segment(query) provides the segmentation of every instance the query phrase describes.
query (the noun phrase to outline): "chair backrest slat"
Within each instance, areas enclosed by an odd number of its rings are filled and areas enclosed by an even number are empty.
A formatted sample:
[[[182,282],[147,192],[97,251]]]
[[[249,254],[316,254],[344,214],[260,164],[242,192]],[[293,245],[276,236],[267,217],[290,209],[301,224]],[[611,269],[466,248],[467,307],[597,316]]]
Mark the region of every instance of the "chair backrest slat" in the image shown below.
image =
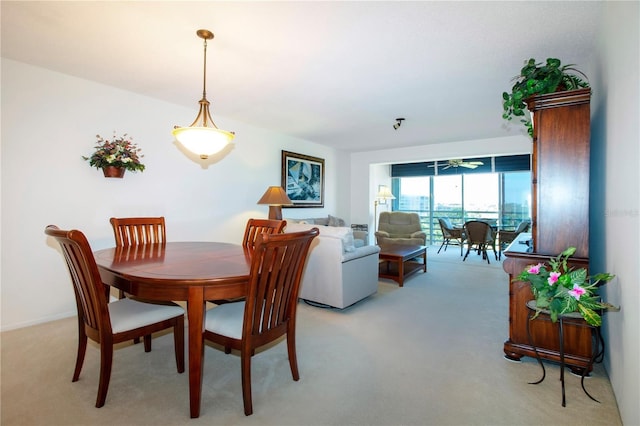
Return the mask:
[[[126,247],[144,244],[158,243],[162,244],[166,243],[166,238],[165,221],[164,217],[145,217],[115,218],[110,219],[114,233],[115,240],[118,247]]]

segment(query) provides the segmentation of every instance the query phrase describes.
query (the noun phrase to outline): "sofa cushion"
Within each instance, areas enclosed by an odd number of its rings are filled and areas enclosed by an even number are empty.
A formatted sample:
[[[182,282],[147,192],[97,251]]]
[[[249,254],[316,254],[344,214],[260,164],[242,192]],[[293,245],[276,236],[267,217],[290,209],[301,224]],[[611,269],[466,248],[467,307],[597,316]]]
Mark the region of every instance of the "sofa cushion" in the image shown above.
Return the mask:
[[[289,232],[300,232],[307,231],[315,227],[318,227],[313,224],[305,223],[289,223],[289,221],[287,218],[287,223],[284,230],[288,233]],[[322,230],[319,226],[318,229]]]
[[[313,223],[317,225],[319,225],[328,226],[329,222],[329,218],[327,217],[323,217],[325,218],[318,218],[310,219],[308,220],[313,220]]]
[[[309,218],[295,219],[287,218],[286,220],[290,223],[311,224],[319,225],[324,226],[328,226],[329,222],[329,218],[327,217],[323,217],[325,218]]]
[[[320,232],[319,236],[324,237],[336,238],[341,240],[342,242],[343,253],[352,252],[356,250],[352,229],[347,227],[318,226]],[[285,230],[285,232],[299,232],[308,230],[314,227],[316,225],[299,223],[287,223]]]

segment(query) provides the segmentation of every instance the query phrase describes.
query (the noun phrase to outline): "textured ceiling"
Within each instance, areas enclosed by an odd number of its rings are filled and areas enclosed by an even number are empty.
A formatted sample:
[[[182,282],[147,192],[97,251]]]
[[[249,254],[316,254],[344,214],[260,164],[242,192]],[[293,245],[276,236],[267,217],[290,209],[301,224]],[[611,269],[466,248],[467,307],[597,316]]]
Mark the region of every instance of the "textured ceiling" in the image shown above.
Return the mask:
[[[315,2],[229,2],[145,1],[41,2],[1,1],[2,56],[193,108],[195,116],[202,91],[202,41],[194,33],[202,27],[216,33],[208,48],[207,94],[217,126],[225,129],[225,117],[348,151],[358,151],[507,136],[522,132],[519,126],[507,127],[501,117],[501,93],[511,87],[511,81],[527,58],[559,57],[564,63],[574,63],[587,74],[594,67],[592,53],[596,38],[602,2],[525,2],[337,1]],[[397,117],[407,118],[398,130],[392,129]]]

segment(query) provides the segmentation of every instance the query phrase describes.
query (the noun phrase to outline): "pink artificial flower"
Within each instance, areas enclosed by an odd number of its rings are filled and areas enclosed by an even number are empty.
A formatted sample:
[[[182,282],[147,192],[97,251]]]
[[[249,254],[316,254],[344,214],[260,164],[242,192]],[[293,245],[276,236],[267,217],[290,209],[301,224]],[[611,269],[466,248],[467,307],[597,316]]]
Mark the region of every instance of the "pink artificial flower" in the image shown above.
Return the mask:
[[[572,296],[577,300],[579,300],[582,295],[586,293],[586,290],[578,285],[579,284],[574,284],[573,289],[568,291],[568,294]]]
[[[561,273],[559,272],[551,272],[549,277],[548,280],[549,285],[554,285],[558,280],[561,275]]]
[[[541,267],[544,266],[542,263],[538,263],[537,265],[531,265],[527,271],[528,273],[533,274],[538,274],[540,270]]]

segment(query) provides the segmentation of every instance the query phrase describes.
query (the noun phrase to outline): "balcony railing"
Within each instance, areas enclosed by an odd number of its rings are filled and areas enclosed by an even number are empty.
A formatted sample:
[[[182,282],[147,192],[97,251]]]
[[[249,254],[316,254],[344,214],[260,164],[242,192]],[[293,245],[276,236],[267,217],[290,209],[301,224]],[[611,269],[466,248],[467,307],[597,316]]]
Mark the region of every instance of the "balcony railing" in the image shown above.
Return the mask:
[[[418,213],[423,231],[427,234],[427,242],[430,244],[441,244],[443,240],[442,233],[438,222],[438,218],[443,217],[449,218],[453,225],[461,227],[467,220],[474,220],[479,219],[488,220],[499,229],[506,229],[511,230],[515,229],[520,222],[530,218],[519,215],[507,213],[503,214],[501,218],[498,218],[498,212],[492,211],[474,211],[468,210],[463,212],[462,210],[434,210],[431,215],[429,211],[419,210],[403,210],[401,211]]]

